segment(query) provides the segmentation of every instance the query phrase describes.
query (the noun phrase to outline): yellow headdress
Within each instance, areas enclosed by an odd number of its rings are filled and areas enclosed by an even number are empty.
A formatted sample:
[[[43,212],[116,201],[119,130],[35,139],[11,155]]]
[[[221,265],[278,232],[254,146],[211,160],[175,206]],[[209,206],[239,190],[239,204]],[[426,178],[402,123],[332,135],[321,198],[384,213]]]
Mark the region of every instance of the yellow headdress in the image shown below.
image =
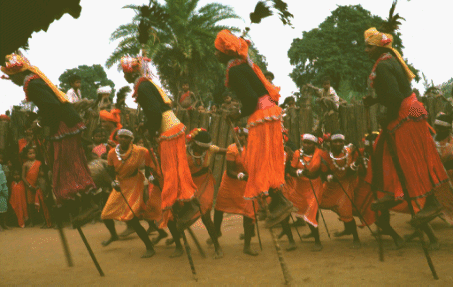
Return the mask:
[[[375,27],[370,28],[364,32],[364,36],[366,44],[390,49],[396,56],[398,60],[402,66],[406,74],[410,83],[415,76],[409,68],[400,54],[396,49],[392,47],[393,40],[393,36],[389,33],[397,30],[400,24],[399,19],[405,20],[401,16],[400,18],[399,14],[393,15],[396,5],[397,1],[394,1],[390,10],[389,17],[384,23],[382,28],[383,32],[378,31]]]
[[[20,55],[16,54],[6,55],[6,61],[5,66],[2,66],[1,69],[2,72],[8,75],[12,75],[28,70],[40,77],[52,90],[55,94],[59,100],[61,103],[67,102],[66,94],[61,91],[48,79],[44,73],[39,70],[36,66],[31,66],[28,60],[24,57]]]

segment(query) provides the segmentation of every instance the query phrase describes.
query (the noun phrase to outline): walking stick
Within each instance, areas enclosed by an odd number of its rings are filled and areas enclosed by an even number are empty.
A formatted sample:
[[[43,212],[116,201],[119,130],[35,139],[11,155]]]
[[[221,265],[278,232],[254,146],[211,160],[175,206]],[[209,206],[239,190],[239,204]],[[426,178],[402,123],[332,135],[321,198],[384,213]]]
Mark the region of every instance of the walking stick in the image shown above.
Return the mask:
[[[379,260],[384,263],[384,251],[383,244],[380,227],[377,225],[377,237],[379,249]],[[368,134],[371,135],[372,132],[371,127],[370,108],[366,106],[366,117]],[[378,200],[377,191],[374,187],[373,183],[371,186],[371,190],[373,194],[374,200],[376,201]],[[379,219],[379,211],[377,210],[375,212],[375,216],[377,222]]]
[[[412,218],[416,217],[415,216],[415,212],[413,207],[411,201],[407,188],[406,183],[406,179],[401,166],[399,160],[395,147],[393,140],[385,128],[382,134],[383,140],[387,141],[389,151],[392,157],[392,160],[402,187],[405,199],[408,205]],[[434,279],[438,280],[439,278],[436,271],[430,256],[429,253],[428,248],[424,239],[423,233],[417,224],[416,230],[424,252],[427,262],[432,273]]]
[[[184,246],[189,262],[193,277],[193,278],[197,283],[198,279],[197,274],[195,268],[191,253],[191,249],[188,243],[187,239],[185,235],[185,230],[182,230],[180,233],[183,238]],[[176,212],[173,212],[173,215],[176,222],[178,221],[178,217]]]
[[[242,151],[242,146],[236,134],[235,132],[234,134],[234,126],[231,120],[229,119],[227,119],[227,121],[230,127],[233,132],[233,138],[238,148],[239,155]],[[257,231],[258,238],[261,251],[263,250],[262,247],[261,239],[259,231],[259,226],[257,217],[256,213],[255,204],[254,200],[252,200],[253,207],[255,219],[255,223]]]
[[[286,285],[289,285],[292,280],[292,277],[285,261],[282,253],[281,248],[277,240],[277,238],[274,232],[272,227],[269,229],[277,254],[279,262],[281,267],[285,282]],[[264,201],[264,204],[266,209],[266,213],[269,214],[269,209],[266,201]]]
[[[258,220],[256,213],[255,204],[254,200],[252,200],[253,209],[254,211],[255,223],[257,231],[258,238],[261,251],[263,250],[262,248],[262,244],[260,234]]]
[[[97,269],[101,277],[104,277],[105,275],[100,266],[89,244],[82,230],[81,231],[81,227],[78,226],[77,229],[82,239],[82,240],[86,247],[89,253],[91,258]]]
[[[61,216],[57,216],[57,225],[60,237],[63,247],[64,252],[68,266],[68,267],[72,267],[74,266],[71,254],[69,247],[63,228],[63,224],[61,218]],[[46,147],[42,147],[41,143],[38,139],[36,134],[34,131],[33,136],[33,138],[38,149],[49,167],[49,170],[52,170],[52,163],[50,162],[50,158],[45,148]],[[54,198],[55,194],[52,198],[53,200]],[[53,188],[52,189],[52,194],[53,192]],[[53,187],[52,184],[50,185]]]
[[[206,255],[197,238],[195,234],[191,228],[192,227],[188,227],[187,230],[188,230],[190,235],[196,246],[200,254],[203,258],[206,258]]]
[[[301,241],[302,242],[303,242],[302,238],[298,230],[297,226],[294,226],[299,237]],[[293,217],[291,213],[290,216],[294,225],[295,221],[296,222]]]
[[[313,185],[311,181],[312,180],[308,178],[314,195],[316,201],[318,205],[318,210],[321,216],[327,233],[330,240],[331,240],[331,236],[327,226],[326,223],[325,219],[321,210],[320,204],[314,189]]]

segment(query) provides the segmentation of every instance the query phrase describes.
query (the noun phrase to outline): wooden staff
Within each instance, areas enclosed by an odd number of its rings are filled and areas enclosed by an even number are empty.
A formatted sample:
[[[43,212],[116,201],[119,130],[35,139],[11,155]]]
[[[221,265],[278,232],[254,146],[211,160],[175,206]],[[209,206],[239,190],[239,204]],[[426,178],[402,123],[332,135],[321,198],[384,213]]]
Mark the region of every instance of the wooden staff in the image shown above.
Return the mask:
[[[252,202],[254,213],[255,221],[257,232],[259,243],[261,251],[264,249],[262,249],[262,245],[259,229],[258,220],[255,207],[255,203],[253,199]]]
[[[65,254],[69,267],[73,267],[73,264],[69,248],[63,229],[63,225],[60,216],[57,219],[57,224],[62,242]],[[80,226],[77,226],[77,229],[87,250],[89,253],[96,267],[99,272],[100,276],[105,276],[92,250]],[[45,148],[40,145],[39,141],[35,142],[42,152],[43,157],[44,156],[45,160],[48,165],[51,171],[53,167],[53,162],[51,162],[50,158]],[[36,134],[34,134],[35,139],[36,141]]]
[[[379,249],[379,260],[384,263],[384,251],[383,244],[380,227],[377,225],[377,237]],[[366,115],[367,126],[368,134],[370,135],[372,134],[371,123],[370,111],[370,107],[365,107]],[[371,190],[373,194],[374,200],[376,201],[378,200],[377,191],[374,184],[371,185]],[[376,221],[378,221],[379,217],[379,211],[377,210],[376,209],[375,214]]]
[[[195,234],[189,226],[187,229],[197,248],[200,254],[203,258],[206,258],[206,255],[197,238]]]
[[[183,239],[184,245],[184,246],[189,262],[193,277],[193,278],[197,283],[198,279],[197,274],[195,268],[195,267],[191,253],[191,249],[189,244],[185,235],[185,231],[183,229],[180,233]],[[178,220],[178,216],[177,212],[171,211],[173,212],[173,216],[177,224]]]
[[[64,252],[67,263],[69,267],[73,267],[74,266],[71,254],[67,240],[63,228],[62,217],[60,216],[56,216],[58,230],[63,247]],[[45,147],[42,146],[35,132],[35,130],[33,130],[33,140],[38,148],[37,151],[39,151],[44,159],[49,168],[49,170],[52,170],[53,164],[54,163],[50,161],[50,158]],[[55,200],[55,195],[52,187],[52,195],[53,195],[52,199]],[[51,185],[53,188],[52,184]]]
[[[381,135],[382,139],[380,140],[386,140],[389,151],[392,157],[392,160],[398,176],[402,189],[403,189],[404,197],[408,205],[410,211],[413,219],[415,217],[415,213],[408,190],[406,184],[406,179],[403,171],[399,161],[394,142],[390,134],[386,131],[388,130],[384,129]],[[430,256],[427,245],[424,239],[423,233],[418,224],[416,230],[420,241],[428,264],[431,271],[434,279],[438,280],[439,278],[436,271]]]
[[[326,223],[325,219],[321,210],[321,206],[320,205],[316,194],[312,183],[310,178],[309,181],[315,198],[318,205],[318,210],[321,216],[327,233],[330,240],[331,240],[331,238],[330,233],[326,224]]]
[[[298,229],[297,226],[294,225],[297,233],[301,241],[302,242],[303,242],[302,237],[300,234]],[[291,213],[290,215],[291,219],[293,223],[293,224],[297,223],[296,222],[293,217]]]

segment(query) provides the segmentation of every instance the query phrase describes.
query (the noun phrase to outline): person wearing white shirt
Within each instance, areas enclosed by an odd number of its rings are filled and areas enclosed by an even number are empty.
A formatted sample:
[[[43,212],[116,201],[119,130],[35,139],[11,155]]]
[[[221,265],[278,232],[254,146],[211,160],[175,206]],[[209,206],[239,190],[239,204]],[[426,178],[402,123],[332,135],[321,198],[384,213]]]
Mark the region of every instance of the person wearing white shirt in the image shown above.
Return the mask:
[[[71,87],[66,94],[67,98],[70,103],[74,103],[81,100],[82,99],[81,92],[81,80],[80,76],[76,75],[71,75],[69,78],[69,82]]]

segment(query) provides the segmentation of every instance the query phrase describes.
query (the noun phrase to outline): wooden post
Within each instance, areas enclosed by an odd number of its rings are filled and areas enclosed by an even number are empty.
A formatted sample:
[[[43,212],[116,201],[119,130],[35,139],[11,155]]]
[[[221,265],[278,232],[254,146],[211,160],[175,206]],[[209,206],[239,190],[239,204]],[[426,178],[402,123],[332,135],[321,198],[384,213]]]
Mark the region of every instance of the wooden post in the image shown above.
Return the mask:
[[[356,122],[355,121],[354,108],[352,104],[346,104],[340,106],[340,117],[341,129],[345,136],[348,143],[351,142],[357,142]]]
[[[288,108],[287,110],[287,114],[290,118],[289,138],[296,146],[300,146],[300,140],[299,121],[298,114],[296,109],[294,108]]]
[[[299,128],[300,134],[309,133],[313,131],[313,115],[311,106],[308,102],[308,104],[305,104],[301,105],[299,112]]]
[[[194,109],[187,111],[190,113],[188,113],[190,117],[190,129],[188,130],[192,130],[196,128],[200,127],[199,124],[199,114],[198,110]]]
[[[213,114],[211,117],[211,123],[209,131],[211,135],[212,141],[213,144],[218,145],[219,145],[218,140],[219,130],[221,118],[221,115],[217,114]],[[216,160],[213,160],[210,167],[212,171],[213,170],[214,170]]]
[[[354,105],[354,112],[356,120],[355,122],[356,124],[356,131],[357,135],[355,143],[360,143],[358,144],[362,145],[362,141],[361,140],[367,132],[367,123],[365,107],[361,101],[359,102],[355,102]]]
[[[211,118],[210,114],[205,112],[201,113],[200,112],[199,122],[199,126],[203,128],[204,128],[209,131],[210,118]]]
[[[226,146],[228,138],[228,131],[230,128],[226,120],[226,117],[229,112],[227,111],[223,111],[221,116],[220,123],[218,130],[218,133],[217,146],[224,148],[228,147]],[[216,183],[216,185],[220,183],[224,166],[224,160],[225,156],[217,154],[215,157],[214,162],[213,175],[215,179]]]

